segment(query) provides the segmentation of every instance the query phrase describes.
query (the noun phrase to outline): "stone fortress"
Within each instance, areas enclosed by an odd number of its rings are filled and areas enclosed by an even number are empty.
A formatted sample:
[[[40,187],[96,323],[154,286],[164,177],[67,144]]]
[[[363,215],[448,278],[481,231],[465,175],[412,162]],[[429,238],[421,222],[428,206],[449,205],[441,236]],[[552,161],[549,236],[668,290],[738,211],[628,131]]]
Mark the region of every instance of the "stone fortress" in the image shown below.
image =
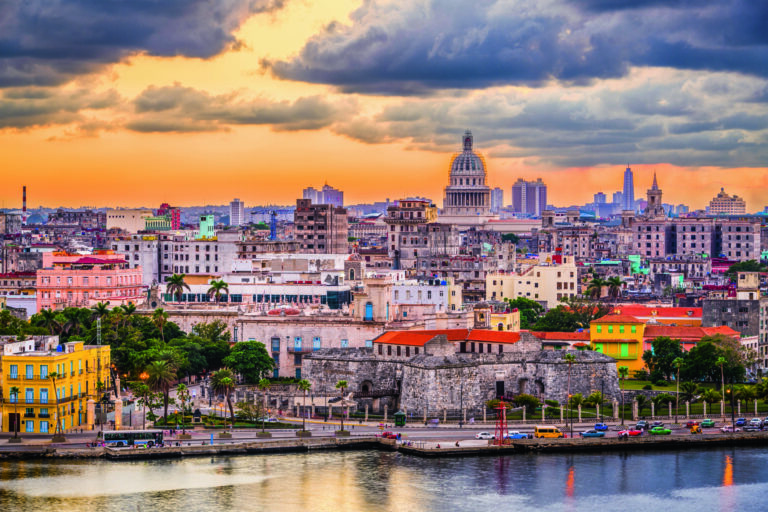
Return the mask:
[[[373,348],[319,350],[305,357],[302,366],[302,376],[310,381],[315,392],[333,390],[337,380],[345,380],[349,383],[348,391],[358,408],[368,406],[371,411],[382,412],[385,405],[390,412],[400,409],[415,413],[448,410],[477,410],[483,408],[486,401],[500,397],[509,397],[523,393],[534,395],[542,401],[550,399],[564,404],[568,398],[569,363],[563,358],[567,353],[576,357],[570,368],[571,394],[581,393],[585,397],[595,391],[603,391],[606,401],[620,400],[616,361],[609,356],[589,350],[546,350],[539,338],[525,331],[519,333],[472,330],[475,339],[490,340],[489,333],[499,340],[488,343],[476,342],[481,352],[475,352],[476,343],[449,338],[457,330],[447,330],[442,333],[438,331],[390,331],[375,339]],[[472,351],[466,352],[471,343]]]

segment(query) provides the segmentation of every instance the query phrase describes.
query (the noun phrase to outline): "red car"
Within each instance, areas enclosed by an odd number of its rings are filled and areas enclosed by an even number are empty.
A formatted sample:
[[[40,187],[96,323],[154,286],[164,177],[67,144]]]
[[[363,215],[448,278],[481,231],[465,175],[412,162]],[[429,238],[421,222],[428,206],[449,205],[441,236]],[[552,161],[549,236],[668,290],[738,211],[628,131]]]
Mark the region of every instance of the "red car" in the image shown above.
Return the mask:
[[[628,429],[619,432],[618,435],[619,438],[625,438],[632,437],[641,436],[643,435],[643,431],[638,429]]]
[[[699,424],[698,422],[691,420],[690,420],[686,422],[685,427],[689,429],[695,426],[698,426]]]

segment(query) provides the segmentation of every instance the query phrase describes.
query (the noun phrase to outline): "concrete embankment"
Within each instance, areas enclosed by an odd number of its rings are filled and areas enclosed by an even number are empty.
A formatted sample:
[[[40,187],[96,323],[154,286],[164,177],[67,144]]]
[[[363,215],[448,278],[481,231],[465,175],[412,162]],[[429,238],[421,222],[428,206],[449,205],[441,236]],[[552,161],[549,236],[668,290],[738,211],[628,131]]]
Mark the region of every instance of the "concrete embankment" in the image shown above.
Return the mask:
[[[615,438],[531,439],[513,440],[511,444],[499,446],[494,445],[465,447],[446,446],[439,449],[402,446],[398,446],[398,452],[427,458],[450,457],[511,455],[526,453],[560,453],[642,451],[660,450],[660,451],[728,446],[768,446],[768,432],[740,433],[734,434],[650,436],[631,438],[625,441]]]
[[[259,442],[252,442],[155,448],[149,449],[117,448],[70,448],[59,446],[28,446],[14,450],[0,450],[0,460],[7,459],[64,458],[70,459],[89,458],[105,458],[109,460],[140,460],[178,458],[200,456],[224,455],[265,454],[274,453],[305,452],[329,450],[395,449],[394,441],[384,440],[372,437],[290,439]]]

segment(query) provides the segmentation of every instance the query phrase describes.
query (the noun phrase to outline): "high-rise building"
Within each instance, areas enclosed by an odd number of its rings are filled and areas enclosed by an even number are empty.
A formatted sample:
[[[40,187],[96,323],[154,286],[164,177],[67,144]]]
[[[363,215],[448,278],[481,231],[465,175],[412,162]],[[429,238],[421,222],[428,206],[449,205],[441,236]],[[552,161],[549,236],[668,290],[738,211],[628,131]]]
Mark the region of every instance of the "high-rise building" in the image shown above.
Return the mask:
[[[613,193],[612,198],[612,203],[619,209],[624,209],[623,197],[623,193],[622,191],[618,191]]]
[[[157,216],[167,216],[170,220],[170,229],[175,230],[181,229],[181,212],[180,208],[176,207],[172,207],[167,203],[162,203],[157,211]]]
[[[607,199],[607,198],[606,194],[602,192],[597,192],[599,193],[594,194],[593,199],[594,203],[597,204],[605,204]]]
[[[526,181],[522,179],[518,179],[512,186],[512,200],[511,204],[513,212],[535,216],[541,216],[541,212],[546,209],[547,201],[547,187],[539,177],[536,181]]]
[[[463,151],[454,155],[450,165],[450,183],[445,189],[445,193],[443,205],[443,213],[447,216],[466,216],[489,215],[491,206],[490,201],[490,187],[486,184],[487,176],[485,161],[481,155],[473,151],[473,137],[471,131],[467,130],[463,137]]]
[[[736,195],[730,196],[729,194],[725,193],[723,187],[721,190],[709,203],[709,213],[715,215],[722,214],[727,215],[742,214],[746,213],[746,203],[744,199]]]
[[[300,242],[302,252],[321,254],[346,254],[348,250],[348,221],[346,209],[326,204],[313,205],[309,199],[298,199],[294,217],[294,227],[296,240]]]
[[[646,217],[653,218],[662,218],[667,216],[662,203],[662,191],[658,186],[656,175],[655,171],[654,173],[652,188],[647,190],[647,205],[644,211]]]
[[[503,189],[497,187],[491,190],[491,213],[498,213],[504,206],[504,202],[503,195],[504,197]]]
[[[327,204],[341,208],[344,202],[343,196],[344,192],[331,186],[326,183],[320,191],[311,187],[305,188],[302,192],[302,198],[310,200],[314,205]]]
[[[229,224],[232,226],[238,226],[242,225],[246,223],[245,214],[244,203],[237,198],[235,198],[230,204],[230,220]]]
[[[630,167],[628,165],[624,173],[623,190],[623,210],[634,210],[634,204],[635,200],[634,195],[634,190],[633,173]]]
[[[314,204],[323,204],[322,197],[322,192],[313,188],[314,187],[309,187],[302,190],[302,198],[310,200]]]

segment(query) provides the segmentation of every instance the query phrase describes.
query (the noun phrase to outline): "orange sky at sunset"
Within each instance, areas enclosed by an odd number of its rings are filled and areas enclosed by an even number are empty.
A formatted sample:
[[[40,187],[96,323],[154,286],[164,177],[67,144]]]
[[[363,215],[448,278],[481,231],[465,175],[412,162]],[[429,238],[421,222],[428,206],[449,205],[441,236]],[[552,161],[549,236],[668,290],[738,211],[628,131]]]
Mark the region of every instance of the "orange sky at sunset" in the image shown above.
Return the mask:
[[[635,170],[635,197],[644,197],[656,170],[666,203],[703,208],[721,188],[746,198],[750,213],[767,205],[768,168],[765,163],[768,118],[766,78],[757,71],[703,65],[687,66],[649,54],[630,56],[614,69],[584,64],[593,52],[610,52],[593,33],[588,47],[581,48],[592,12],[570,6],[560,12],[572,22],[552,29],[560,40],[572,39],[549,71],[524,68],[503,51],[497,63],[484,48],[525,47],[530,54],[548,46],[541,40],[545,25],[534,35],[513,29],[518,15],[558,21],[543,5],[513,14],[514,0],[489,2],[488,13],[475,12],[462,21],[460,2],[446,1],[446,12],[432,12],[428,2],[349,2],[302,0],[279,2],[260,0],[265,12],[238,16],[229,31],[239,43],[204,49],[208,36],[175,43],[171,51],[158,39],[133,44],[117,57],[94,59],[86,69],[44,84],[41,78],[0,77],[0,152],[3,172],[2,207],[21,207],[21,185],[27,185],[29,206],[133,206],[225,204],[237,196],[247,204],[293,204],[303,188],[328,183],[345,191],[346,204],[425,195],[441,205],[451,154],[459,149],[463,129],[473,130],[476,150],[486,155],[490,185],[504,188],[506,204],[515,179],[541,177],[549,187],[549,203],[560,206],[590,202],[594,193],[620,191],[626,162]],[[409,23],[419,34],[403,48],[395,47]],[[514,46],[494,24],[500,15],[516,39]],[[620,38],[621,30],[606,22],[599,36]],[[493,74],[506,66],[519,68],[504,76]],[[479,58],[460,59],[464,51],[476,51]],[[696,34],[690,34],[690,45],[697,45]],[[547,53],[534,59],[546,64]],[[649,10],[645,29],[654,17]],[[476,32],[461,24],[476,24]]]

